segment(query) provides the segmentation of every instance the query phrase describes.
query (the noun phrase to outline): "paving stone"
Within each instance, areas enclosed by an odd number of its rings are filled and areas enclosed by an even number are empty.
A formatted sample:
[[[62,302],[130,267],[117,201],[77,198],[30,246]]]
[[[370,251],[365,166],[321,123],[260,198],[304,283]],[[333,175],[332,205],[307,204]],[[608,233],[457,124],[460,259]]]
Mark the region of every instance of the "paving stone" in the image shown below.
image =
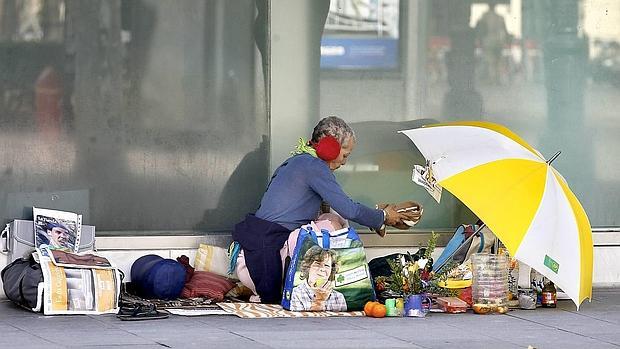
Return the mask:
[[[0,348],[61,348],[70,346],[84,348],[108,348],[129,347],[141,349],[168,347],[179,348],[323,348],[444,348],[448,347],[469,348],[527,348],[528,344],[540,349],[555,348],[620,348],[620,288],[594,292],[594,301],[583,305],[579,311],[569,302],[561,302],[557,309],[516,310],[504,315],[451,314],[430,313],[426,318],[390,318],[378,319],[362,317],[244,319],[233,316],[216,316],[184,317],[171,315],[168,319],[143,321],[121,321],[113,315],[63,316],[46,316],[24,310],[7,301],[0,301]],[[71,333],[88,333],[86,336],[67,337]]]

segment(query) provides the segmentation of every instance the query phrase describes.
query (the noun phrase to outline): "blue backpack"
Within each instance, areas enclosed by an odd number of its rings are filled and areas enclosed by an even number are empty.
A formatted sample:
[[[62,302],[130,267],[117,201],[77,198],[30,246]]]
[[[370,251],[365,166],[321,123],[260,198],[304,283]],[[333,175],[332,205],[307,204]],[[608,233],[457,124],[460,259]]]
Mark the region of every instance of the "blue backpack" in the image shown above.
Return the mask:
[[[474,239],[468,240],[465,247],[465,242],[470,235],[475,233],[479,226],[480,225],[461,224],[455,231],[452,237],[444,249],[442,253],[433,264],[433,271],[437,271],[451,259],[459,264],[463,263],[467,258],[467,254],[474,242]],[[481,232],[478,234],[480,239],[479,244],[479,248],[473,252],[478,253],[483,251],[485,244],[485,235]]]

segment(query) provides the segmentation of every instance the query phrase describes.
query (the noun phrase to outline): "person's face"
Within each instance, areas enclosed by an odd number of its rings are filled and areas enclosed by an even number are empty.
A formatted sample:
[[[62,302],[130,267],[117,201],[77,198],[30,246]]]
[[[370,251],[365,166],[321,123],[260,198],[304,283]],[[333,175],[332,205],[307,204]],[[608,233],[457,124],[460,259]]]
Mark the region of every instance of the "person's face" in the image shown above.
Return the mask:
[[[66,245],[68,241],[68,231],[60,227],[54,227],[50,232],[50,237],[51,243],[55,246],[59,247],[62,246],[66,246]]]
[[[315,286],[316,281],[320,279],[323,280],[323,284],[328,281],[331,273],[332,267],[332,258],[328,255],[322,260],[314,261],[310,266],[308,273],[308,281],[311,286]],[[316,285],[318,288],[324,285]]]
[[[339,168],[346,163],[347,159],[353,150],[355,146],[355,142],[351,137],[347,138],[343,144],[341,144],[341,149],[339,155],[336,159],[329,162],[328,163],[331,171],[334,171]]]

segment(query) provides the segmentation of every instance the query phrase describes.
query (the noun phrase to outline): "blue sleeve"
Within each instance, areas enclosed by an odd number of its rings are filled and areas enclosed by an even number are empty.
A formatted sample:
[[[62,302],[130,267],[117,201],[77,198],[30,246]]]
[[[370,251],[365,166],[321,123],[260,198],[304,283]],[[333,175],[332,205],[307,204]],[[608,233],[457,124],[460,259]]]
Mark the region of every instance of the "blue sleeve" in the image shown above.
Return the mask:
[[[374,209],[354,201],[346,195],[336,180],[334,174],[330,171],[328,166],[314,166],[314,173],[316,174],[309,179],[309,185],[315,192],[337,212],[346,219],[351,220],[357,223],[371,228],[376,229],[381,227],[384,219],[382,210]]]

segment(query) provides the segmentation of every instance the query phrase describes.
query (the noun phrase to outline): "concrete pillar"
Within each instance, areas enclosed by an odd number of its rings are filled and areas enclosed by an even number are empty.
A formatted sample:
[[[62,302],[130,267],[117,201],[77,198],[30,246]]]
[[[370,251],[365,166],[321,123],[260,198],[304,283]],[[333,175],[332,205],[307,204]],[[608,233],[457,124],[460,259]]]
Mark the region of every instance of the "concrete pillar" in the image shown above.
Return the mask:
[[[270,158],[270,170],[273,171],[289,154],[299,137],[310,137],[312,128],[319,119],[320,57],[320,40],[329,6],[329,0],[271,0],[269,6],[270,22],[268,52],[269,50],[270,96],[269,101],[271,145]]]
[[[593,153],[594,135],[585,119],[584,98],[589,89],[586,83],[588,64],[588,39],[580,33],[579,0],[553,0],[546,3],[545,11],[549,29],[545,32],[544,51],[545,84],[547,96],[547,122],[545,126],[545,135],[541,142],[540,151],[549,159],[558,149],[563,153],[552,165],[562,172],[568,183],[580,183],[575,192],[578,198],[583,198],[581,203],[587,209],[595,204],[595,200],[591,194],[595,189],[595,181],[589,180],[596,177],[594,171],[595,167]]]
[[[401,39],[405,44],[405,52],[401,56],[406,68],[404,103],[406,110],[404,114],[406,120],[411,120],[426,117],[426,100],[427,84],[426,80],[427,34],[428,0],[412,0],[407,2],[406,21],[404,26],[405,30],[400,33]]]

